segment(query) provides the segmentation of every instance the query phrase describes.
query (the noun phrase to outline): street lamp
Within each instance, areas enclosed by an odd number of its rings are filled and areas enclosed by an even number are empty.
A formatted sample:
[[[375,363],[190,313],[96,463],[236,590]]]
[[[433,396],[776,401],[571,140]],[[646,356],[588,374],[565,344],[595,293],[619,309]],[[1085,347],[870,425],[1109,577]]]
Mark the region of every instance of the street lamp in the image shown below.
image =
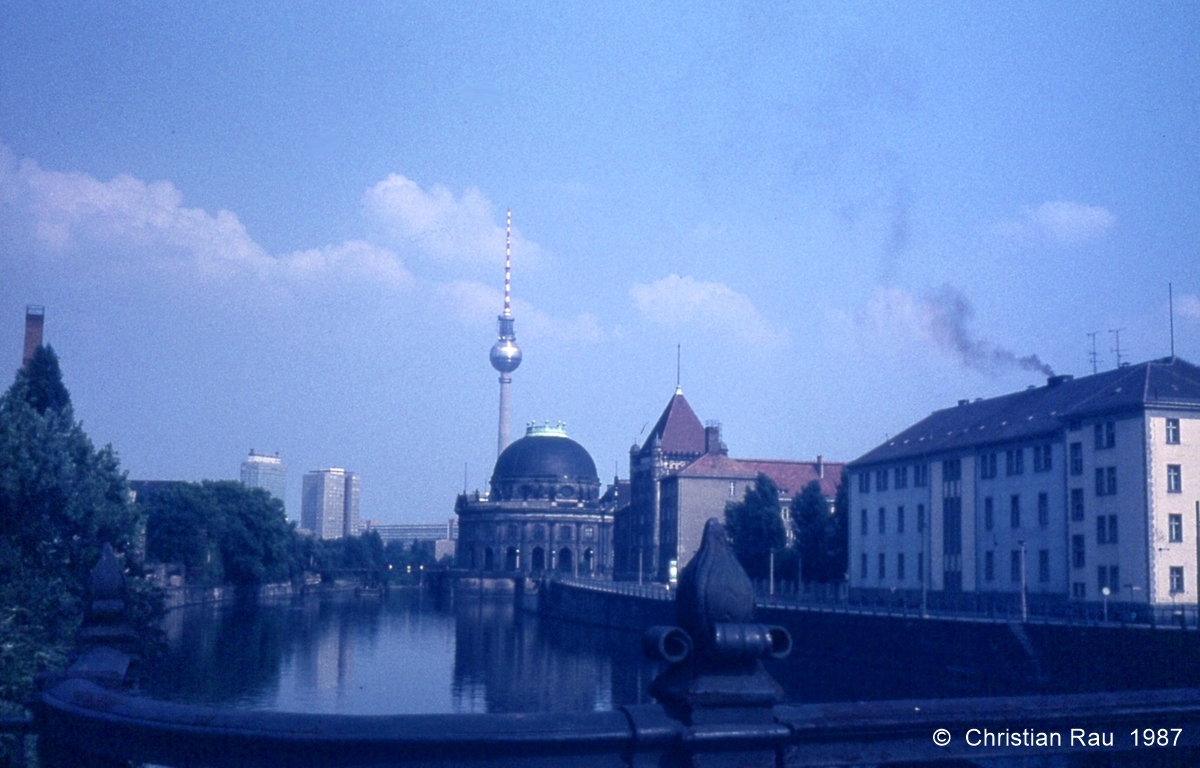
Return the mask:
[[[1026,541],[1023,539],[1018,541],[1020,546],[1021,568],[1021,597],[1022,621],[1027,623],[1028,619],[1027,588],[1026,567]]]
[[[1100,590],[1104,598],[1104,608],[1103,619],[1106,624],[1108,621],[1108,598],[1112,592],[1109,587],[1105,586]]]

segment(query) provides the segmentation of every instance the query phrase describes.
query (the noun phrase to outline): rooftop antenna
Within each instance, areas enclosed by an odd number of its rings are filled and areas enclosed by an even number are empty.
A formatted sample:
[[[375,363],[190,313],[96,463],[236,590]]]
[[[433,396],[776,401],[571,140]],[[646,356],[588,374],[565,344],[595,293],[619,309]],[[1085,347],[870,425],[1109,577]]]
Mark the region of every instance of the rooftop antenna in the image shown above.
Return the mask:
[[[1109,333],[1114,335],[1115,339],[1115,347],[1112,351],[1116,354],[1117,368],[1122,367],[1122,355],[1120,345],[1120,332],[1125,329],[1120,328],[1118,329],[1110,329]]]
[[[1168,283],[1169,293],[1169,306],[1170,328],[1170,354],[1173,359],[1175,355],[1174,344],[1173,313],[1173,286],[1171,282]]]
[[[1098,355],[1096,347],[1096,339],[1098,332],[1091,332],[1087,334],[1091,340],[1091,351],[1089,354],[1089,358],[1094,374],[1098,373]]]
[[[468,463],[464,461],[464,474],[463,493],[465,496],[467,492],[468,482]]]

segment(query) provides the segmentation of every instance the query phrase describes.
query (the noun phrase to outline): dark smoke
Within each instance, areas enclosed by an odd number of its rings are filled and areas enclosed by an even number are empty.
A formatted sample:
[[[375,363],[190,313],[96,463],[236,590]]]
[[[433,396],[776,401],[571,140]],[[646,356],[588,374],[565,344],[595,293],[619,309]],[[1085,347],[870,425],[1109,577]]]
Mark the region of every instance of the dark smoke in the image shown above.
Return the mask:
[[[921,303],[926,310],[930,335],[939,345],[957,355],[967,367],[990,374],[1013,368],[1039,372],[1047,376],[1054,376],[1053,369],[1034,354],[1021,357],[1009,350],[982,339],[976,338],[968,327],[974,313],[971,303],[956,288],[945,286],[938,291],[927,296]]]

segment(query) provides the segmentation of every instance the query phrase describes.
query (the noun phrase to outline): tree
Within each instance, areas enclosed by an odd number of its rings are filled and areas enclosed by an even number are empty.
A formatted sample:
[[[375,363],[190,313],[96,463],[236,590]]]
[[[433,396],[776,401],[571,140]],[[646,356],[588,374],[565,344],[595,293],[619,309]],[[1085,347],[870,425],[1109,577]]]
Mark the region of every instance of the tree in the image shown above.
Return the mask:
[[[771,550],[781,549],[785,545],[786,535],[782,519],[777,486],[767,475],[759,473],[752,487],[747,487],[742,502],[727,502],[725,513],[725,528],[735,554],[750,577],[759,579],[768,577]]]
[[[180,483],[150,492],[140,502],[147,514],[147,555],[155,561],[181,563],[186,567],[191,579],[209,583],[227,583],[250,586],[288,579],[293,573],[296,554],[291,524],[287,521],[281,501],[259,488],[250,488],[237,481],[205,481],[201,483]]]
[[[802,579],[807,582],[830,582],[843,580],[846,568],[846,545],[845,506],[847,502],[843,484],[839,484],[837,497],[832,511],[818,481],[812,481],[804,489],[793,505],[793,523],[801,559]],[[839,499],[842,508],[839,516]]]
[[[112,446],[96,449],[75,418],[54,350],[42,345],[0,399],[0,697],[10,703],[21,701],[31,690],[34,673],[63,663],[81,617],[88,575],[106,541],[125,558],[133,615],[143,628],[153,619],[156,593],[141,577],[135,546],[142,526],[138,511],[129,503],[126,482]]]

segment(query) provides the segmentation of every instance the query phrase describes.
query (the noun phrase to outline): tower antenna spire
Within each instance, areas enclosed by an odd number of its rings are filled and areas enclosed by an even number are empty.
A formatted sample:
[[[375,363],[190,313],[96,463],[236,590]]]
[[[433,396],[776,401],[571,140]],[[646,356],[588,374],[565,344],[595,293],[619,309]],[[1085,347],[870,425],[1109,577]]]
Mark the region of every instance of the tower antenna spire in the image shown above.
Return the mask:
[[[504,306],[504,317],[511,317],[511,304],[510,300],[511,294],[511,208],[506,213],[505,283]]]

